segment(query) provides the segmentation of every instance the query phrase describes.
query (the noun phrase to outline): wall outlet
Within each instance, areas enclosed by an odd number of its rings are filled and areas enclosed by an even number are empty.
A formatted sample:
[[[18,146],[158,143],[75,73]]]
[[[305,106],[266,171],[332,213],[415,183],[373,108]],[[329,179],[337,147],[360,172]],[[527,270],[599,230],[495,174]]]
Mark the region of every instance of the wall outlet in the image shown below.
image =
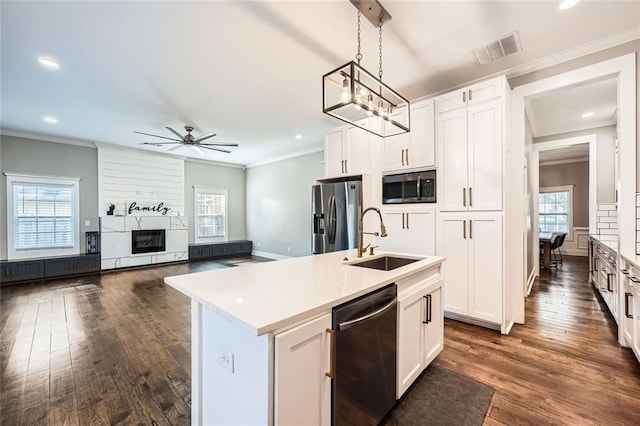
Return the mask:
[[[260,248],[261,247],[261,243],[259,242],[257,242],[257,247]]]
[[[234,372],[234,354],[226,348],[219,346],[218,360],[220,365],[221,365],[233,374]]]
[[[91,221],[89,220],[85,220],[84,222],[84,226],[86,227],[90,227],[91,225]]]
[[[291,247],[287,247],[287,252],[290,253],[291,253]]]

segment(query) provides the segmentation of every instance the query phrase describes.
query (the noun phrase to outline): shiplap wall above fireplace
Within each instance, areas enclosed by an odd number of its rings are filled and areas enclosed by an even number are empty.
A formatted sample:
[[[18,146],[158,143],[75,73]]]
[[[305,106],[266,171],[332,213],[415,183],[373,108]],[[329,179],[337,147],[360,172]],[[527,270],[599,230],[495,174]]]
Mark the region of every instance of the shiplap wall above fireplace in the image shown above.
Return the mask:
[[[184,158],[107,145],[97,144],[98,152],[98,166],[99,208],[100,216],[104,216],[110,203],[116,206],[115,215],[125,215],[125,203],[133,201],[145,201],[162,202],[166,206],[170,207],[170,215],[184,215]]]

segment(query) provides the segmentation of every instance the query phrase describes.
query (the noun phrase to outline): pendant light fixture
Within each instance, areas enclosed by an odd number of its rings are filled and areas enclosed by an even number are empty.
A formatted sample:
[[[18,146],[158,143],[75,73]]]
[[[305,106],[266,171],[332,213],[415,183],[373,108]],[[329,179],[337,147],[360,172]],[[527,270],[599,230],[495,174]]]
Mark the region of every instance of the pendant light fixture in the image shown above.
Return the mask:
[[[384,22],[392,18],[377,0],[349,0],[358,9],[357,18],[357,62],[351,61],[339,67],[323,76],[323,112],[334,117],[382,137],[392,136],[410,131],[410,123],[409,114],[411,103],[382,81],[382,27]],[[378,28],[379,36],[379,71],[378,78],[363,68],[360,64],[362,57],[360,50],[361,39],[360,21],[362,13],[372,24]]]

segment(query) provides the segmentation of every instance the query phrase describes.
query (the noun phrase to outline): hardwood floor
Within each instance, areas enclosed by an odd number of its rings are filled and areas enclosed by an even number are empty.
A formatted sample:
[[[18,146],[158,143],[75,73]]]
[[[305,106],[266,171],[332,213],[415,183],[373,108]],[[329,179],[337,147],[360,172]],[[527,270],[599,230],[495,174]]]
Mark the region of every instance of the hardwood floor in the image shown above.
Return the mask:
[[[0,288],[1,370],[0,425],[65,424],[112,424],[177,425],[190,424],[190,304],[187,298],[162,283],[165,276],[232,266],[244,258],[173,265]],[[445,348],[435,363],[493,386],[496,390],[484,424],[640,424],[640,368],[631,351],[617,346],[615,324],[588,284],[586,259],[574,258],[539,280],[527,301],[526,325],[516,325],[510,336],[501,336],[497,332],[449,320],[445,324]]]
[[[502,336],[489,330],[449,320],[445,321],[445,348],[435,363],[493,386],[496,390],[485,420],[485,425],[548,424],[589,424],[608,425],[619,424],[640,425],[640,367],[630,349],[620,347],[617,342],[617,328],[605,305],[588,282],[588,258],[565,257],[564,265],[546,272],[537,280],[526,302],[525,325],[515,325],[509,336]]]

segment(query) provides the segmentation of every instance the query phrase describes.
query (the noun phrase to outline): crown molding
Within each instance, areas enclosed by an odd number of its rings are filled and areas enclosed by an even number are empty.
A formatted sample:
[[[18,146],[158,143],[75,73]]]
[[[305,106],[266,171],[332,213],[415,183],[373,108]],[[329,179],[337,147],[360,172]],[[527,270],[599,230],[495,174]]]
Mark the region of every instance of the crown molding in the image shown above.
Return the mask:
[[[95,143],[91,141],[86,141],[77,139],[61,137],[54,136],[22,131],[17,131],[9,129],[0,129],[0,135],[5,136],[17,137],[27,139],[49,142],[53,142],[84,147],[93,148],[97,147]]]
[[[313,153],[322,152],[324,149],[324,147],[318,147],[307,150],[301,151],[294,153],[278,157],[275,157],[265,161],[251,164],[246,166],[247,168],[251,168],[269,164],[273,163],[303,156],[308,155]]]

